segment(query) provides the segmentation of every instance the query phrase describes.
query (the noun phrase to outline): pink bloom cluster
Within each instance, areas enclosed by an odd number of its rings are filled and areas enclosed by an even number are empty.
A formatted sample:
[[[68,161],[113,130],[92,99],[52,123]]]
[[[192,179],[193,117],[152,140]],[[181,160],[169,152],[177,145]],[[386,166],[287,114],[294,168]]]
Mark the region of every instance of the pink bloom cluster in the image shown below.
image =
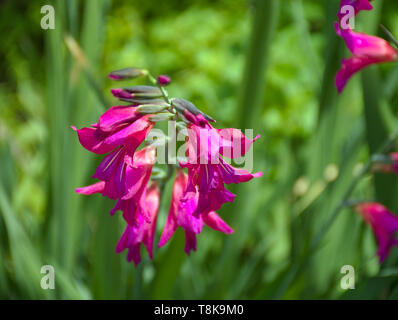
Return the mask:
[[[171,82],[167,76],[160,76],[157,80],[159,87],[139,86],[111,90],[114,96],[132,104],[112,107],[100,116],[98,122],[78,130],[74,127],[82,146],[92,153],[105,155],[92,178],[100,180],[92,185],[76,189],[77,193],[87,195],[98,193],[116,201],[116,205],[111,211],[111,215],[120,210],[127,225],[116,247],[117,254],[128,249],[127,260],[138,264],[141,260],[140,247],[143,243],[152,259],[155,232],[160,200],[160,190],[158,181],[152,175],[152,169],[156,161],[156,148],[150,145],[143,147],[143,142],[155,124],[154,116],[159,116],[161,110],[166,107],[182,118],[189,132],[186,143],[187,161],[181,162],[175,177],[169,213],[158,247],[166,244],[178,227],[184,228],[186,238],[185,250],[187,254],[192,250],[196,250],[196,235],[200,234],[204,224],[215,230],[228,234],[234,231],[225,223],[216,212],[226,202],[232,202],[235,196],[225,188],[225,184],[245,182],[262,175],[259,173],[251,174],[246,170],[233,167],[224,160],[225,157],[233,158],[243,156],[257,138],[250,140],[237,129],[217,129],[211,126],[209,122],[214,120],[199,110],[194,105],[183,99],[173,99],[171,104],[159,102],[161,94],[160,88]],[[116,71],[109,76],[113,79],[117,80],[139,76],[146,73],[138,69],[130,68]]]
[[[358,211],[361,215],[365,222],[369,224],[372,228],[375,236],[377,240],[379,248],[377,254],[379,257],[380,264],[384,261],[388,255],[392,247],[398,245],[398,238],[396,234],[398,230],[398,217],[391,213],[389,210],[379,203],[370,202],[368,203],[362,203],[356,206]]]
[[[227,202],[232,202],[235,196],[225,188],[225,184],[238,183],[249,181],[255,177],[261,177],[261,172],[251,174],[247,170],[235,168],[226,162],[222,157],[236,158],[244,155],[258,136],[251,140],[244,136],[241,131],[232,128],[226,129],[216,129],[210,125],[208,120],[200,113],[196,113],[186,104],[187,108],[182,111],[183,117],[191,121],[188,125],[187,152],[187,162],[180,162],[180,167],[188,169],[188,174],[179,169],[174,185],[172,202],[167,222],[160,241],[159,246],[163,246],[170,238],[178,226],[182,227],[185,231],[186,239],[185,251],[196,250],[196,235],[201,232],[203,224],[223,233],[230,233],[234,231],[214,212]]]
[[[342,28],[341,22],[344,16],[340,9],[338,15],[339,22],[335,24],[335,28],[338,35],[344,39],[347,47],[352,54],[351,57],[342,61],[342,66],[336,76],[336,85],[339,92],[341,93],[349,79],[356,73],[370,65],[379,63],[397,61],[398,59],[398,53],[397,49],[393,48],[388,42],[381,38],[363,33],[355,32],[349,28]],[[349,5],[353,7],[356,16],[361,10],[370,10],[373,8],[369,1],[370,0],[341,0],[340,8]]]

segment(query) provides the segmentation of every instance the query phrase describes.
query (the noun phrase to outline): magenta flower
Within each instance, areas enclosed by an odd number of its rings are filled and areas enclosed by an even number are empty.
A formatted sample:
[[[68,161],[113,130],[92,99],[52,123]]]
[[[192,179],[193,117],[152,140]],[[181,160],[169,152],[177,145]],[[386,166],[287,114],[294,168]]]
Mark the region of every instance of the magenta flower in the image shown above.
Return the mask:
[[[78,130],[74,127],[82,146],[91,152],[106,155],[92,177],[100,181],[90,185],[75,189],[77,193],[87,195],[98,193],[117,201],[110,214],[121,211],[127,226],[116,247],[117,254],[128,249],[127,260],[132,261],[137,265],[141,260],[140,250],[141,242],[145,246],[151,259],[153,255],[153,245],[160,199],[160,191],[157,180],[163,185],[171,176],[159,169],[153,174],[152,170],[155,163],[156,149],[155,144],[140,148],[149,133],[157,122],[169,120],[181,120],[177,127],[178,133],[187,126],[189,133],[186,150],[188,161],[181,163],[177,173],[168,218],[159,245],[163,246],[172,236],[178,227],[184,228],[186,237],[185,253],[189,254],[191,250],[196,250],[196,236],[200,234],[204,225],[227,234],[234,232],[216,213],[223,203],[233,201],[235,196],[225,188],[225,184],[246,182],[255,177],[261,176],[261,172],[252,174],[246,170],[233,167],[225,159],[233,159],[243,156],[259,136],[253,139],[248,138],[236,129],[215,129],[208,123],[216,121],[186,100],[177,98],[169,99],[164,87],[171,81],[167,76],[159,76],[157,80],[144,69],[128,68],[115,71],[108,76],[113,80],[122,80],[146,75],[155,86],[144,85],[113,89],[112,94],[121,100],[133,104],[112,107],[100,116],[98,122]],[[184,172],[182,168],[187,168],[188,174]],[[163,140],[168,143],[171,137]],[[169,164],[169,169],[174,167]]]
[[[187,150],[188,158],[186,162],[180,162],[181,168],[188,168],[189,179],[188,192],[184,197],[183,201],[187,201],[198,192],[198,201],[195,213],[196,216],[203,212],[217,211],[223,203],[233,201],[235,195],[225,189],[224,184],[238,183],[250,181],[253,178],[262,176],[262,172],[252,173],[244,169],[235,168],[224,160],[223,157],[231,159],[243,156],[249,149],[252,143],[261,136],[257,136],[252,140],[245,137],[238,129],[223,129],[219,130],[214,128],[207,122],[204,128],[193,124],[188,125],[188,135]]]
[[[77,132],[80,142],[86,149],[97,154],[101,154],[110,152],[101,163],[93,177],[105,182],[104,187],[103,195],[112,199],[116,199],[125,195],[125,189],[126,171],[127,165],[132,166],[135,151],[145,138],[154,125],[149,119],[149,115],[143,116],[138,114],[135,107],[129,106],[117,106],[111,108],[102,115],[101,115],[97,124],[78,130],[74,127],[71,127]],[[86,192],[84,189],[79,191]]]
[[[139,218],[140,222],[136,225],[127,225],[124,232],[116,246],[116,253],[120,253],[128,248],[127,261],[133,261],[136,267],[140,263],[141,259],[140,248],[141,242],[145,246],[151,260],[153,257],[153,246],[156,227],[156,223],[160,200],[160,192],[156,183],[153,183],[149,188],[145,190],[141,203],[142,207],[142,211],[147,211],[150,218],[150,222],[144,221],[142,217]]]
[[[340,24],[342,19],[348,12],[342,12],[342,8],[343,10],[345,6],[350,6],[354,8],[354,12],[356,16],[360,11],[367,10],[372,10],[373,6],[370,4],[370,0],[342,0],[340,4],[340,9],[337,16],[338,16],[339,22]]]
[[[379,248],[377,254],[379,257],[380,264],[384,261],[388,255],[392,247],[398,245],[398,239],[395,234],[398,230],[398,217],[393,214],[386,208],[382,205],[377,203],[364,203],[357,205],[356,209],[361,215],[365,222],[369,224],[372,228],[378,243]]]
[[[342,92],[348,80],[357,72],[370,65],[386,62],[390,62],[398,60],[398,51],[391,46],[388,42],[381,38],[368,35],[364,33],[358,33],[348,29],[344,30],[340,30],[337,24],[335,25],[337,34],[345,40],[347,47],[351,52],[353,56],[342,61],[342,66],[336,76],[336,85],[339,92]]]
[[[153,165],[155,161],[155,148],[151,147],[146,147],[134,153],[133,163],[127,164],[122,156],[115,156],[115,151],[107,156],[97,169],[96,173],[93,177],[103,181],[85,187],[76,189],[76,193],[88,195],[98,193],[113,199],[118,199],[116,206],[111,210],[111,216],[118,210],[123,211],[123,216],[128,224],[133,225],[137,225],[142,217],[145,221],[150,222],[150,218],[147,212],[142,210],[142,198],[150,178]],[[106,159],[111,155],[110,159]],[[123,149],[118,149],[118,152]]]
[[[99,119],[98,123],[94,124],[90,127],[85,127],[79,130],[74,127],[71,127],[77,132],[81,145],[89,151],[98,154],[104,154],[112,151],[119,146],[123,146],[127,148],[127,154],[131,157],[135,150],[142,142],[153,127],[154,123],[148,120],[150,115],[141,116],[137,111],[136,106],[115,106],[106,111]]]
[[[196,209],[198,200],[198,193],[196,193],[190,197],[188,201],[183,201],[184,196],[188,193],[188,175],[182,170],[178,170],[174,183],[171,203],[167,220],[159,243],[159,248],[166,244],[175,232],[178,226],[182,227],[184,229],[186,242],[185,247],[185,251],[188,255],[191,250],[196,251],[196,236],[202,231],[203,223],[215,230],[228,234],[233,233],[233,229],[228,226],[214,211],[209,212],[205,211],[196,217],[193,213]]]

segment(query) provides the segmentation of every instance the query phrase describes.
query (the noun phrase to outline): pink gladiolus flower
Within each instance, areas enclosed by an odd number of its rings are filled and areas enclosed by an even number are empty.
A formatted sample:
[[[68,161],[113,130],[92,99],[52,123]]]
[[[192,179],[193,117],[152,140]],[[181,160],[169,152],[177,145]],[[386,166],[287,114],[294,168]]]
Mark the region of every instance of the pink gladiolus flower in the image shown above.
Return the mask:
[[[336,85],[339,92],[342,92],[348,80],[357,72],[370,65],[386,62],[390,62],[398,60],[398,51],[391,46],[388,42],[381,38],[368,35],[364,33],[358,33],[348,29],[344,30],[340,30],[337,24],[335,25],[337,34],[345,40],[347,47],[351,52],[353,56],[342,61],[342,66],[336,76]]]
[[[149,223],[142,218],[140,218],[138,225],[127,225],[125,230],[118,243],[116,246],[116,252],[120,253],[128,248],[127,261],[133,261],[136,267],[140,263],[141,259],[140,248],[141,242],[145,246],[151,260],[153,256],[153,246],[156,227],[156,223],[160,200],[160,192],[156,183],[154,183],[147,189],[145,189],[143,200],[140,204],[143,206],[142,210],[148,212],[150,219]]]
[[[369,224],[372,228],[378,243],[379,248],[377,254],[379,257],[380,264],[384,261],[388,255],[392,247],[398,245],[398,239],[395,234],[398,230],[398,217],[393,214],[386,208],[382,205],[377,203],[364,203],[357,205],[356,209],[361,215],[365,222]]]
[[[155,149],[152,147],[148,147],[135,153],[133,165],[126,168],[126,191],[124,195],[118,199],[116,206],[112,209],[111,214],[112,215],[118,210],[122,210],[124,218],[129,225],[139,225],[141,216],[146,222],[150,222],[150,216],[147,211],[143,210],[144,206],[142,204],[144,193],[145,190],[150,178],[153,165],[155,161]]]
[[[129,149],[127,154],[131,155],[139,145],[145,138],[149,131],[153,128],[154,124],[148,119],[150,115],[143,116],[139,114],[134,106],[115,106],[106,111],[99,119],[98,123],[94,124],[90,127],[86,127],[78,130],[74,127],[72,127],[78,134],[81,145],[89,151],[98,154],[104,154],[114,150],[117,147],[123,145]]]
[[[188,135],[187,150],[188,158],[187,162],[180,162],[181,168],[188,168],[189,180],[188,191],[184,197],[183,202],[186,202],[198,192],[198,202],[194,213],[197,217],[202,212],[209,212],[218,210],[224,202],[233,202],[235,195],[225,189],[224,184],[238,183],[250,181],[253,178],[262,176],[262,172],[252,173],[244,169],[235,168],[224,160],[223,157],[232,159],[241,157],[248,151],[252,143],[261,136],[256,136],[253,140],[249,139],[236,129],[215,129],[208,122],[204,128],[198,126],[194,124],[188,125]]]
[[[349,12],[342,12],[342,8],[346,6],[351,6],[354,10],[355,15],[357,15],[360,11],[367,10],[372,10],[373,6],[370,4],[370,0],[342,0],[340,4],[340,9],[337,15],[340,23],[343,18]]]
[[[124,196],[125,190],[126,171],[127,165],[132,166],[135,152],[138,147],[143,141],[155,124],[149,120],[150,115],[142,116],[137,112],[135,106],[117,106],[111,108],[101,115],[98,122],[90,127],[86,127],[78,130],[74,127],[72,127],[78,134],[79,140],[83,147],[92,152],[99,154],[109,153],[101,163],[93,177],[105,182],[104,187],[103,195],[112,199],[116,199]],[[78,189],[77,192],[87,192],[84,190]]]
[[[183,198],[188,191],[188,175],[182,170],[178,170],[173,187],[173,190],[169,213],[159,244],[160,247],[166,244],[179,226],[183,228],[185,232],[186,243],[185,246],[185,251],[188,255],[191,250],[196,251],[196,235],[202,231],[203,224],[207,225],[213,229],[228,234],[233,233],[233,229],[228,226],[214,211],[208,212],[205,211],[201,214],[197,216],[193,215],[198,203],[198,193],[196,193],[190,197],[188,201],[183,202]]]
[[[152,168],[155,161],[155,147],[147,147],[135,152],[132,165],[126,164],[123,157],[117,155],[121,148],[107,156],[97,169],[96,173],[93,177],[103,181],[81,188],[76,189],[77,193],[88,195],[95,193],[99,193],[112,199],[119,199],[115,207],[111,212],[112,216],[117,210],[121,210],[126,221],[132,225],[137,225],[140,217],[149,222],[150,218],[147,212],[142,210],[141,204],[143,195],[151,175]]]
[[[98,193],[117,201],[110,214],[120,210],[127,225],[116,247],[117,254],[128,249],[127,259],[137,266],[141,259],[140,251],[141,243],[145,246],[151,259],[153,255],[153,245],[160,199],[160,190],[157,184],[158,179],[164,183],[170,178],[169,174],[153,176],[151,184],[152,167],[155,163],[156,149],[153,145],[138,149],[157,122],[179,118],[187,125],[189,133],[186,152],[188,161],[180,163],[180,167],[177,171],[169,213],[159,245],[163,246],[172,236],[178,227],[184,228],[186,238],[185,251],[188,255],[191,250],[196,250],[196,236],[200,234],[204,225],[229,235],[233,231],[215,212],[226,202],[232,202],[235,196],[225,188],[225,184],[246,182],[263,174],[260,172],[252,174],[247,170],[235,168],[224,159],[236,159],[246,154],[257,137],[250,139],[237,129],[216,129],[209,124],[216,121],[189,101],[179,98],[169,99],[163,87],[170,83],[170,77],[162,75],[157,78],[157,86],[140,85],[114,89],[110,92],[122,101],[129,101],[132,105],[112,107],[100,116],[98,122],[80,129],[73,128],[77,133],[81,145],[91,152],[106,155],[92,177],[100,181],[93,184],[76,189],[76,193],[87,195]],[[109,77],[115,80],[129,79],[150,74],[145,69],[127,68],[112,72]],[[154,83],[154,78],[150,75],[150,80]],[[188,174],[184,172],[184,168],[188,169]],[[176,126],[180,132],[181,126]]]

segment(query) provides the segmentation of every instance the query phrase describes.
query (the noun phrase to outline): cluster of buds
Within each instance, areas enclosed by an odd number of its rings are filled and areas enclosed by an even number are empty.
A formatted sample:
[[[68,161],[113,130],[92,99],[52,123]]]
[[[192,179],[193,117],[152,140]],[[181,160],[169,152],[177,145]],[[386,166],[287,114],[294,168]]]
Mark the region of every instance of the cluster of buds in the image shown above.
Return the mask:
[[[117,202],[110,215],[120,210],[127,225],[116,247],[117,254],[128,249],[127,260],[132,261],[137,265],[141,260],[140,247],[143,243],[152,259],[156,224],[163,184],[170,175],[161,176],[163,180],[159,178],[154,169],[158,148],[153,144],[143,143],[157,122],[171,120],[176,121],[176,128],[188,131],[185,146],[185,158],[180,160],[176,165],[170,165],[176,172],[169,212],[158,246],[165,245],[179,226],[184,229],[186,238],[185,251],[188,255],[191,250],[196,250],[196,236],[200,234],[204,225],[228,235],[234,231],[216,213],[224,203],[233,201],[235,196],[224,187],[229,184],[245,182],[260,176],[261,172],[252,174],[248,170],[234,167],[225,160],[242,157],[250,148],[252,144],[259,136],[249,140],[240,130],[234,128],[216,129],[210,123],[216,121],[188,101],[178,98],[169,98],[165,88],[170,82],[170,78],[162,75],[155,79],[148,71],[135,68],[129,68],[112,72],[108,77],[114,80],[123,80],[146,76],[153,85],[124,87],[111,90],[112,94],[127,105],[113,106],[100,116],[96,123],[78,130],[74,127],[82,146],[93,153],[106,155],[93,176],[100,181],[91,185],[76,189],[76,193],[88,195],[99,193]]]
[[[350,25],[345,23],[345,15],[343,14],[348,6],[354,9],[349,11],[348,15],[356,16],[360,11],[373,9],[370,0],[341,0],[340,9],[338,15],[338,22],[335,23],[335,28],[338,35],[343,38],[349,51],[353,54],[351,57],[342,61],[342,66],[336,76],[336,87],[341,94],[349,79],[356,73],[368,66],[385,62],[398,61],[398,51],[382,38],[358,32],[354,32],[351,28]]]

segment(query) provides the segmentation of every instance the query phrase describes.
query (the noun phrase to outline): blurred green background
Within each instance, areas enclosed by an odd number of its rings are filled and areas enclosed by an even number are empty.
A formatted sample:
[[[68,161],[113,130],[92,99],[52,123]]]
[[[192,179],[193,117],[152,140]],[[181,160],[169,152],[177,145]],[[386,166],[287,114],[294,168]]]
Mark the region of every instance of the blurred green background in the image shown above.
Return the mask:
[[[178,0],[160,1],[138,0],[91,0],[37,1],[1,1],[0,85],[0,299],[360,299],[398,299],[398,249],[393,250],[388,260],[380,268],[375,253],[377,248],[371,231],[351,209],[342,209],[329,229],[321,229],[347,189],[354,175],[397,126],[398,98],[398,66],[389,64],[370,68],[353,78],[342,95],[337,95],[333,80],[342,57],[348,55],[342,40],[335,35],[333,27],[339,4],[338,0]],[[117,85],[107,78],[108,72],[130,66],[146,68],[156,74],[168,74],[173,80],[168,90],[171,96],[189,99],[217,120],[217,127],[252,128],[263,137],[254,144],[254,169],[264,171],[263,177],[244,185],[228,188],[238,194],[235,203],[225,205],[219,214],[236,230],[233,235],[227,236],[206,228],[198,238],[198,251],[187,257],[183,251],[184,237],[180,230],[166,247],[155,250],[154,260],[150,261],[142,249],[143,261],[138,268],[126,262],[125,253],[118,255],[113,251],[124,226],[121,215],[108,216],[114,203],[100,196],[83,197],[74,193],[74,188],[90,183],[90,178],[102,157],[91,154],[80,146],[70,125],[81,127],[96,121],[105,108],[118,103],[108,91]],[[363,178],[354,191],[354,198],[377,200],[398,213],[397,176],[376,175]],[[374,11],[361,13],[356,22],[356,29],[382,35],[377,25],[381,22],[398,36],[398,2],[377,0]],[[356,289],[347,291],[340,288],[342,265],[352,265],[356,272]],[[41,5],[55,6],[55,30],[41,30]],[[55,290],[43,290],[40,285],[42,265],[55,267]],[[166,197],[159,214],[158,229],[160,233],[168,211],[171,182],[166,186]],[[318,234],[319,244],[314,252],[307,251]]]

